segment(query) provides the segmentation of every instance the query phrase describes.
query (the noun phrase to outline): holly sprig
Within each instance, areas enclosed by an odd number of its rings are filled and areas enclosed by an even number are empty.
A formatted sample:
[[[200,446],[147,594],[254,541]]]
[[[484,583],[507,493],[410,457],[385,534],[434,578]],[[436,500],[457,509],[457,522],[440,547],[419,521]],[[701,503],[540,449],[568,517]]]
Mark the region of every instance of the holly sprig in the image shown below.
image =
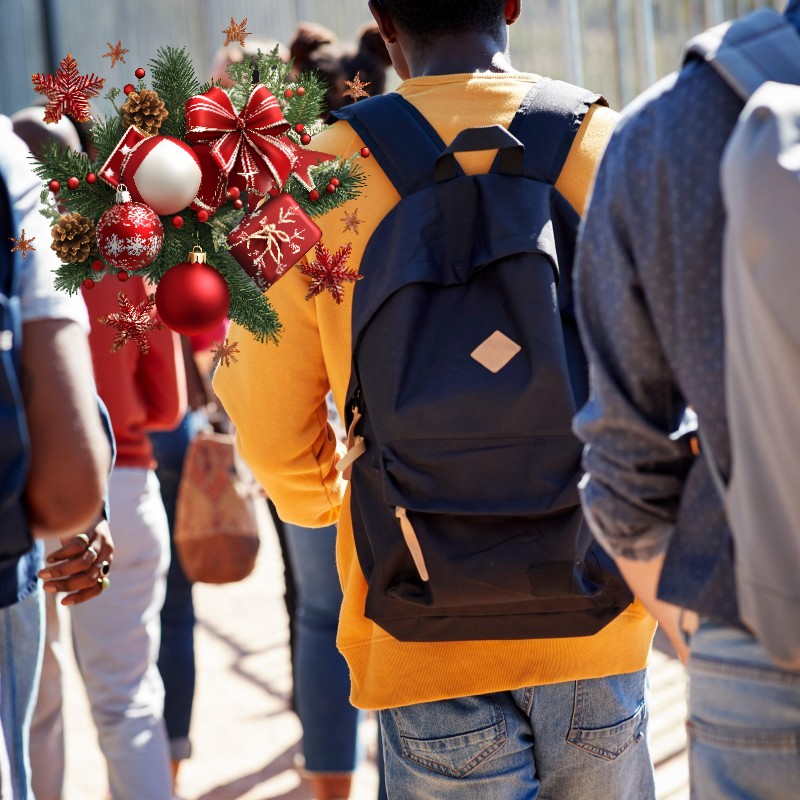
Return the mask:
[[[181,212],[182,226],[173,225],[173,216],[161,217],[165,233],[162,250],[153,263],[133,273],[155,284],[176,264],[185,261],[189,252],[198,245],[208,253],[208,263],[225,278],[231,297],[229,317],[251,332],[257,340],[277,342],[282,327],[268,299],[228,251],[227,235],[245,215],[229,200],[212,216],[202,223],[189,208]],[[60,216],[58,207],[85,215],[96,223],[115,201],[115,190],[99,179],[90,184],[85,178],[91,173],[97,175],[125,133],[121,109],[116,104],[121,90],[113,86],[106,95],[115,111],[108,117],[94,117],[90,135],[96,158],[53,144],[46,148],[33,168],[45,183],[57,180],[61,187],[55,198],[44,190],[42,212],[56,225]],[[326,128],[320,118],[325,108],[326,83],[315,71],[292,80],[292,65],[283,63],[276,48],[268,53],[258,52],[254,60],[259,80],[280,100],[284,116],[291,127],[288,135],[298,146],[302,142],[295,126],[302,124],[304,133],[314,136]],[[169,113],[158,133],[186,141],[184,103],[191,97],[208,90],[211,84],[201,84],[186,48],[161,47],[148,65],[153,89],[158,92]],[[320,196],[313,202],[306,187],[292,175],[285,188],[310,217],[318,217],[357,197],[365,185],[363,174],[355,158],[325,162],[310,172]],[[100,272],[92,268],[100,256],[94,255],[82,264],[63,264],[56,272],[55,287],[71,294],[77,293],[87,278],[94,280],[111,279],[122,271],[106,263]],[[227,67],[233,86],[228,90],[235,108],[240,111],[253,89],[254,65],[250,59]],[[336,177],[340,183],[333,194],[324,189]],[[78,177],[78,188],[70,190],[66,187],[70,178]],[[144,80],[138,81],[139,90],[147,87]]]

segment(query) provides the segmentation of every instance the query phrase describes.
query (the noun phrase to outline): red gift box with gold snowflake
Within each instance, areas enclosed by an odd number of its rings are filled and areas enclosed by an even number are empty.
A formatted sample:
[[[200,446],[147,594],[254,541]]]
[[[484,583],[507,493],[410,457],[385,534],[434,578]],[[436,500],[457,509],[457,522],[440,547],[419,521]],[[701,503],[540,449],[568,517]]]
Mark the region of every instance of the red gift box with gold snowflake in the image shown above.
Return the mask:
[[[321,230],[289,194],[282,194],[263,205],[254,213],[245,217],[240,224],[229,233],[228,242],[231,247],[230,253],[263,291],[268,289],[320,241]]]

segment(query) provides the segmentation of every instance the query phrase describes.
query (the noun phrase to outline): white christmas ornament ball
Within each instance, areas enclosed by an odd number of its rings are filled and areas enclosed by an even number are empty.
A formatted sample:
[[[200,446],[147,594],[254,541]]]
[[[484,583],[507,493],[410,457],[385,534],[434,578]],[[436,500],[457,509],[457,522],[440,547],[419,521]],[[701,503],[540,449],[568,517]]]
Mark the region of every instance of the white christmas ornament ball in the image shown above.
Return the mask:
[[[167,136],[153,136],[145,139],[135,146],[128,155],[122,167],[122,178],[134,201],[146,204],[160,216],[175,214],[189,206],[196,197],[202,178],[200,163],[192,148],[180,140]]]

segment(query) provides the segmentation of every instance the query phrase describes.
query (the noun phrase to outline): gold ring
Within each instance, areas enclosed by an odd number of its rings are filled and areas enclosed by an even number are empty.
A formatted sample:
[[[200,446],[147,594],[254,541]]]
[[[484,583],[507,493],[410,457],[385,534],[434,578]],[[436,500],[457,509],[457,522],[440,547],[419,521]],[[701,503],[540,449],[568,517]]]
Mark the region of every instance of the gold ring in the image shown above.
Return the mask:
[[[110,581],[108,577],[103,576],[98,578],[98,584],[100,585],[101,591],[104,591],[110,587]]]
[[[89,553],[90,551],[92,554],[92,563],[96,562],[99,556],[99,554],[95,549],[95,548],[91,546],[92,545],[88,546],[85,552]]]
[[[87,534],[83,533],[75,535],[75,538],[84,542],[86,548],[90,547],[90,539]]]

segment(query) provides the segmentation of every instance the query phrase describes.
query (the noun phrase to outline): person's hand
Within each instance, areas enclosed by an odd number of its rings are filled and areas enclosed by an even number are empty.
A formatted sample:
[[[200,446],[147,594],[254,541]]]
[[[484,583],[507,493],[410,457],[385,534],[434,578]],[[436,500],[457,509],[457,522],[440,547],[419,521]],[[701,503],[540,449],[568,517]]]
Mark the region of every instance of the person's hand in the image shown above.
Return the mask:
[[[106,520],[101,520],[87,533],[62,539],[62,546],[47,557],[47,566],[39,572],[39,577],[44,583],[44,591],[50,593],[62,592],[68,595],[61,600],[62,605],[69,606],[85,602],[97,596],[110,586],[109,573],[113,559],[114,548],[109,526]]]

